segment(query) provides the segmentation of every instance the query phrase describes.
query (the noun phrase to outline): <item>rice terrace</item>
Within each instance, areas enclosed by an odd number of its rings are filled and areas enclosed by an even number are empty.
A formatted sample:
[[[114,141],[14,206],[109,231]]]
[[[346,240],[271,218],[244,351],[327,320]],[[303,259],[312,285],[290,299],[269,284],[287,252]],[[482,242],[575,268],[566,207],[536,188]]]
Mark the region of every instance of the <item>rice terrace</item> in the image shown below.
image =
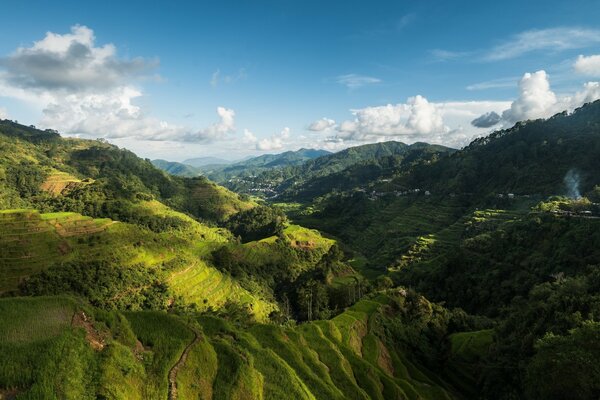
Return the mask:
[[[143,2],[101,3],[62,0],[52,4],[30,1],[3,3],[0,48],[0,400],[390,400],[600,400],[600,31],[597,0],[515,2],[303,1]]]

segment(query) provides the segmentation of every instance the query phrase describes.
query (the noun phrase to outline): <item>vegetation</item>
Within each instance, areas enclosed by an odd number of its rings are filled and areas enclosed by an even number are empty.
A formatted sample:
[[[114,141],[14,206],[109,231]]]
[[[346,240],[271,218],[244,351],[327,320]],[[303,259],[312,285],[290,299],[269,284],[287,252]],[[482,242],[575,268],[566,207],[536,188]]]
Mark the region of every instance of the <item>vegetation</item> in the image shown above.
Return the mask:
[[[600,101],[569,114],[560,114],[547,120],[528,121],[478,140],[459,151],[419,143],[410,146],[393,142],[359,147],[305,161],[301,153],[250,160],[257,175],[229,183],[239,191],[261,188],[263,197],[276,199],[276,205],[240,196],[199,176],[187,178],[168,175],[129,152],[100,141],[64,139],[52,131],[41,131],[0,120],[0,337],[0,397],[31,399],[212,398],[385,399],[389,398],[590,399],[599,397],[600,233],[600,164]]]

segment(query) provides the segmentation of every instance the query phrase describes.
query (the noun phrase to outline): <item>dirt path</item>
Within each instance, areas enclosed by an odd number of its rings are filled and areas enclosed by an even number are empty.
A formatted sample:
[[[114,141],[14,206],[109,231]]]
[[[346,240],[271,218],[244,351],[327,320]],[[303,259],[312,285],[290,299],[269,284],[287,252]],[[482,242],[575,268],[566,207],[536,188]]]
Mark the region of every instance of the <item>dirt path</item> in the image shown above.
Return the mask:
[[[192,328],[195,336],[192,342],[190,342],[184,350],[179,359],[171,369],[169,372],[168,377],[169,382],[168,387],[168,400],[177,400],[177,375],[180,369],[185,363],[187,359],[189,353],[194,345],[198,343],[202,339],[201,335],[197,330]]]

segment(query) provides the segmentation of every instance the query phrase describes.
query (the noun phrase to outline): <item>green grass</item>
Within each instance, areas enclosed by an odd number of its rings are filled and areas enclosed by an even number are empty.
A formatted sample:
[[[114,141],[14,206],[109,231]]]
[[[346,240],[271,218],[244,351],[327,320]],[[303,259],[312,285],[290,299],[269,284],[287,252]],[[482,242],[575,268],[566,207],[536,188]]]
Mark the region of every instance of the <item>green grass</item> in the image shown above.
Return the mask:
[[[175,264],[177,268],[167,270],[165,280],[170,284],[174,295],[179,296],[189,303],[195,303],[201,310],[208,307],[219,308],[228,300],[245,304],[251,304],[258,320],[265,320],[275,306],[251,294],[236,282],[200,259],[209,255],[211,251],[227,242],[229,238],[227,231],[202,225],[186,215],[176,212],[156,201],[139,203],[140,212],[176,217],[189,222],[188,228],[172,231],[155,233],[130,224],[114,222],[108,219],[95,219],[68,212],[41,214],[33,210],[4,210],[0,215],[0,293],[16,291],[20,282],[30,276],[43,271],[54,265],[77,260],[105,260],[116,262],[125,267],[143,265],[150,269]]]
[[[147,378],[143,391],[145,398],[167,398],[168,390],[168,372],[177,361],[186,347],[194,337],[193,331],[179,318],[160,312],[146,311],[148,312],[131,312],[125,314],[135,334],[147,350],[144,354]]]
[[[457,387],[466,393],[476,394],[473,390],[477,381],[477,377],[481,371],[480,368],[482,366],[490,348],[493,343],[493,329],[479,331],[455,333],[449,337],[450,345],[450,354],[448,362],[448,374],[451,382]]]
[[[387,307],[391,300],[387,295],[380,295],[360,302],[331,321],[316,321],[293,327],[258,324],[242,327],[213,316],[183,317],[155,311],[107,312],[85,307],[86,313],[98,332],[104,332],[106,345],[103,349],[94,351],[89,344],[82,329],[71,326],[71,316],[82,308],[81,304],[68,297],[0,299],[0,389],[15,388],[26,398],[45,398],[88,399],[101,395],[108,398],[149,399],[168,398],[168,374],[188,346],[194,343],[176,376],[179,399],[382,399],[395,398],[420,399],[449,399],[455,397],[453,389],[398,347],[389,345],[391,339],[381,328],[381,319],[392,318]],[[449,339],[453,357],[464,361],[489,345],[490,331],[453,334]],[[200,340],[193,342],[194,330],[200,332]]]

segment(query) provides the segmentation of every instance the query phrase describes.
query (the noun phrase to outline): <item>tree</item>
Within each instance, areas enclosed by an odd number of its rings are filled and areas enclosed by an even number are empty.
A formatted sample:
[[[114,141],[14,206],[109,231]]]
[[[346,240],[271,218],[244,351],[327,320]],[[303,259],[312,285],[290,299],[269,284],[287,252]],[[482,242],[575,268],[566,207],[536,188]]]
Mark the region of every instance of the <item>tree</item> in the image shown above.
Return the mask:
[[[525,387],[529,396],[535,399],[600,399],[600,323],[588,321],[580,327],[570,331],[568,335],[562,336],[548,334],[538,341],[535,347],[537,352],[527,367],[526,383]]]

